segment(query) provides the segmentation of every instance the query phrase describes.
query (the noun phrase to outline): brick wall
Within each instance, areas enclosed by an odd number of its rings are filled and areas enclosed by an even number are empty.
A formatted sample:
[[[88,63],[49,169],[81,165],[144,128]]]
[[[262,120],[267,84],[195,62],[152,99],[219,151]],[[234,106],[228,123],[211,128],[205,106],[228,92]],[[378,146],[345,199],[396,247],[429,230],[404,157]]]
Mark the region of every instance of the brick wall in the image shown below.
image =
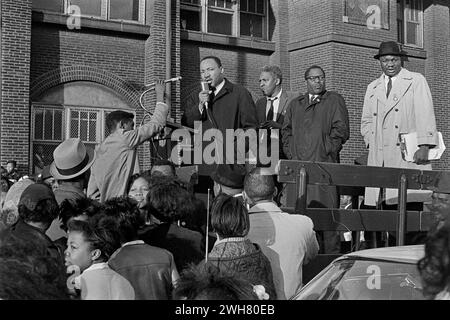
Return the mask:
[[[2,75],[1,91],[2,91],[0,130],[1,130],[1,148],[0,161],[3,166],[8,160],[15,159],[18,163],[19,170],[23,173],[28,172],[29,148],[29,80],[30,58],[31,14],[31,0],[14,1],[12,0],[2,0],[2,9],[1,13],[2,27],[1,37],[2,53],[1,59]]]

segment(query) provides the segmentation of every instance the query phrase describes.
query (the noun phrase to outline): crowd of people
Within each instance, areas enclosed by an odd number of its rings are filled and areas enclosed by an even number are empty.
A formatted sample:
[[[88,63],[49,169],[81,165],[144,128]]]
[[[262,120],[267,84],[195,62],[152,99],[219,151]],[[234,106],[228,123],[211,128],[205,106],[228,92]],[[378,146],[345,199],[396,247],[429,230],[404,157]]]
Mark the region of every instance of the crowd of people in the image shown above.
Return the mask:
[[[135,129],[133,114],[122,111],[110,112],[105,120],[109,136],[93,151],[77,138],[67,139],[55,148],[51,165],[36,160],[37,175],[20,177],[14,161],[9,161],[2,175],[2,212],[0,216],[0,299],[165,300],[172,299],[283,300],[292,298],[303,285],[302,268],[320,252],[340,253],[338,232],[315,232],[310,217],[283,212],[283,187],[268,166],[260,163],[252,168],[233,162],[215,164],[211,176],[214,183],[214,198],[210,204],[199,199],[191,183],[177,177],[175,166],[168,160],[155,161],[150,171],[141,171],[137,157],[137,147],[164,130],[168,112],[163,81],[157,81],[155,87],[157,102],[151,121]],[[276,66],[264,66],[259,79],[263,97],[254,103],[247,89],[226,79],[219,57],[206,56],[200,62],[201,78],[209,86],[192,95],[186,107],[182,122],[191,126],[197,121],[217,130],[258,128],[268,130],[266,144],[278,146],[279,158],[339,163],[339,152],[349,137],[349,116],[344,99],[339,93],[325,90],[325,69],[317,65],[310,66],[304,73],[307,90],[304,96],[283,90],[281,69]],[[403,55],[396,43],[383,42],[375,59],[379,59],[383,75],[368,86],[364,102],[361,124],[361,132],[369,152],[367,165],[429,169],[428,150],[436,145],[436,127],[430,92],[425,77],[402,68],[401,59]],[[449,227],[445,222],[426,239],[426,255],[419,264],[426,295],[432,298],[449,298],[450,268]],[[339,198],[335,187],[308,186],[308,207],[339,207]],[[398,135],[406,132],[418,132],[418,147],[412,163],[402,159]],[[366,189],[365,205],[395,205],[391,190]]]

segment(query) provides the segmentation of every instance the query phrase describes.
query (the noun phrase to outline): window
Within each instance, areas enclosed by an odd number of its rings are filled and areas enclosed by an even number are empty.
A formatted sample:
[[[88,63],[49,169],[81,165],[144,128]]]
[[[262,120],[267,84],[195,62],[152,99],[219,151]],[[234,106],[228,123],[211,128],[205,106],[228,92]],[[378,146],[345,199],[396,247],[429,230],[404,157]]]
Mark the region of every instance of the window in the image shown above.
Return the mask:
[[[397,0],[397,15],[398,37],[398,41],[406,45],[423,48],[423,5],[422,0]]]
[[[115,110],[99,108],[92,108],[73,106],[59,106],[40,104],[33,104],[32,109],[32,144],[31,142],[32,165],[35,171],[42,169],[42,165],[48,165],[52,163],[53,159],[53,150],[64,140],[70,138],[79,138],[85,143],[86,147],[94,149],[98,144],[106,138],[109,133],[106,128],[105,121],[107,114]],[[37,159],[41,159],[39,165]],[[129,109],[124,111],[131,112]]]
[[[186,30],[201,31],[206,33],[221,34],[231,36],[247,37],[267,39],[268,11],[268,0],[262,0],[181,0],[181,29]]]
[[[108,20],[117,20],[144,23],[145,19],[145,0],[33,0],[33,9],[57,12],[69,14],[71,10],[69,10],[70,6],[77,6],[80,8],[80,12],[82,16],[98,18]]]

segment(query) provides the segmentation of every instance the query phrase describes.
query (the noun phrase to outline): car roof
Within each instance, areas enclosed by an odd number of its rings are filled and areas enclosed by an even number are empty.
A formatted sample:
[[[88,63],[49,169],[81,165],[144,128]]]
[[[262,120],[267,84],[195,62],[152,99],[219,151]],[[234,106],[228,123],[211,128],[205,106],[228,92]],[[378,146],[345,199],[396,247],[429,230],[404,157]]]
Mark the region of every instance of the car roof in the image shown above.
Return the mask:
[[[424,256],[424,245],[413,245],[411,246],[405,246],[387,247],[371,249],[364,250],[352,252],[344,255],[339,259],[352,258],[367,258],[374,259],[391,261],[395,262],[416,263]]]

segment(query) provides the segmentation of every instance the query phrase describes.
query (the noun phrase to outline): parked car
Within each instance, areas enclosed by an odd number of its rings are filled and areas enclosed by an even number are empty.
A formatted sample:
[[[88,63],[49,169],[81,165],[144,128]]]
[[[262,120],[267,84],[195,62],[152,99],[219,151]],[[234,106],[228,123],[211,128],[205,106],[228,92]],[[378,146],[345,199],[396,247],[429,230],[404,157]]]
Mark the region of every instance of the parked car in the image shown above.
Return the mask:
[[[300,290],[292,299],[297,300],[423,300],[421,281],[416,262],[424,256],[424,245],[419,245],[410,246],[388,247],[356,251],[342,256],[336,259],[324,269]]]

